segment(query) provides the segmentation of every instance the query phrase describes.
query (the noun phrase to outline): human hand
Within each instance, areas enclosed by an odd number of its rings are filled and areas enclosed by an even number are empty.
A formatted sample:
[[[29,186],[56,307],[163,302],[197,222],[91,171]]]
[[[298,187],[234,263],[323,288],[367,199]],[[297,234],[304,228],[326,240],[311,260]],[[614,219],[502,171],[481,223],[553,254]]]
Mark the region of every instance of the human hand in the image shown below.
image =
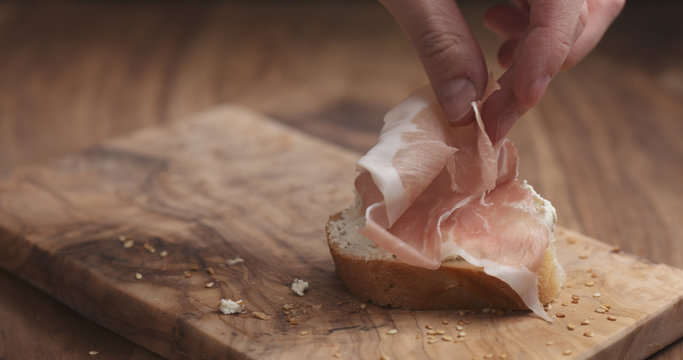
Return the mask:
[[[507,69],[498,81],[502,88],[490,96],[483,106],[482,115],[487,132],[494,142],[504,137],[518,117],[539,101],[552,78],[561,70],[573,66],[593,49],[622,8],[625,0],[515,0],[516,5],[508,4],[495,5],[488,10],[484,18],[484,23],[506,40],[499,49],[498,58],[501,65]],[[454,0],[379,0],[391,13],[412,41],[423,64],[431,83],[448,119],[456,125],[465,125],[473,120],[469,107],[472,101],[481,99],[488,79],[488,73],[480,47],[469,30],[459,9]]]

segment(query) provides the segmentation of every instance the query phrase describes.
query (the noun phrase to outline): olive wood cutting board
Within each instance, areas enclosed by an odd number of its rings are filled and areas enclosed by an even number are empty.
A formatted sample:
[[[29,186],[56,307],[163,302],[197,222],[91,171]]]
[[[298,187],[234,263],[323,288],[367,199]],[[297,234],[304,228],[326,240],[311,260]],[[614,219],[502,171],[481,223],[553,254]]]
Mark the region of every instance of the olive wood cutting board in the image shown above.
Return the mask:
[[[351,203],[355,163],[359,155],[300,133],[242,108],[224,107],[166,126],[144,130],[45,165],[22,168],[0,179],[0,265],[38,287],[79,312],[135,342],[169,358],[341,359],[440,359],[555,359],[636,359],[645,357],[683,336],[683,271],[619,252],[606,244],[564,229],[558,229],[559,257],[568,274],[568,282],[549,310],[555,322],[547,323],[524,312],[501,313],[495,310],[474,314],[452,311],[422,311],[390,309],[363,303],[349,294],[336,276],[323,231],[328,215]],[[223,315],[217,309],[220,298],[245,300],[245,314]],[[310,282],[310,288],[302,298],[289,289],[295,277]],[[231,265],[226,261],[237,258],[245,260]]]

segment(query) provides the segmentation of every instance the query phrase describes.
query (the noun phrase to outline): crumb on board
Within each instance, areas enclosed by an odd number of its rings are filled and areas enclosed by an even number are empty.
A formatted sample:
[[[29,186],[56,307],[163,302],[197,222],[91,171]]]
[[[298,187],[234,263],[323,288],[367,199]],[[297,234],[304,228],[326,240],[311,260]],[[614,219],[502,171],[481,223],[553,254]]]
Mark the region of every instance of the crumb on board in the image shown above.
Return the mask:
[[[244,308],[244,304],[243,300],[234,301],[231,299],[221,299],[219,309],[222,313],[226,315],[231,314],[238,314],[243,312]]]
[[[309,283],[303,280],[299,279],[295,279],[291,285],[291,290],[296,294],[300,296],[304,296],[304,292],[309,288]]]
[[[265,313],[261,312],[253,312],[251,313],[252,317],[263,320],[270,320],[271,318],[271,316]]]
[[[226,262],[226,263],[228,266],[232,266],[237,264],[239,263],[243,263],[244,261],[244,259],[240,257],[235,257],[237,258],[229,259]]]

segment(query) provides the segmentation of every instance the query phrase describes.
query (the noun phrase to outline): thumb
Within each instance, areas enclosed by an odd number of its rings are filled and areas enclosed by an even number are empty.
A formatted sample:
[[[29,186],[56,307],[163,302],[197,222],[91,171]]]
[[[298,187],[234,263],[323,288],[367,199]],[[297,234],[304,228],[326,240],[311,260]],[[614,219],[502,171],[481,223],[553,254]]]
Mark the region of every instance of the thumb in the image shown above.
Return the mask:
[[[410,0],[380,0],[391,13],[413,43],[422,62],[437,97],[448,120],[455,124],[461,125],[471,121],[471,102],[480,99],[485,89],[488,77],[485,61],[478,44],[472,35],[459,9],[454,0],[434,0],[430,1]]]

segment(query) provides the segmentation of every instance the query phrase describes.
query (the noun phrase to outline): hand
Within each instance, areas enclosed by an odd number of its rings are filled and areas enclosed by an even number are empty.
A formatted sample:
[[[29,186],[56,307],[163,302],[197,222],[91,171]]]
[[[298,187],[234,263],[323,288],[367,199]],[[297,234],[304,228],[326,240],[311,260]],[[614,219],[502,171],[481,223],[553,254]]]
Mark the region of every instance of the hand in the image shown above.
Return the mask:
[[[498,60],[506,70],[499,80],[501,88],[489,97],[482,109],[482,115],[488,134],[494,142],[502,138],[510,129],[518,117],[539,101],[550,81],[561,70],[573,66],[593,49],[622,8],[625,0],[516,0],[516,6],[511,4],[496,5],[488,10],[484,19],[485,24],[506,40],[499,49]],[[482,53],[454,0],[380,0],[389,10],[414,44],[437,96],[448,119],[456,125],[465,125],[473,120],[469,106],[472,101],[481,99],[487,82],[488,74]]]

